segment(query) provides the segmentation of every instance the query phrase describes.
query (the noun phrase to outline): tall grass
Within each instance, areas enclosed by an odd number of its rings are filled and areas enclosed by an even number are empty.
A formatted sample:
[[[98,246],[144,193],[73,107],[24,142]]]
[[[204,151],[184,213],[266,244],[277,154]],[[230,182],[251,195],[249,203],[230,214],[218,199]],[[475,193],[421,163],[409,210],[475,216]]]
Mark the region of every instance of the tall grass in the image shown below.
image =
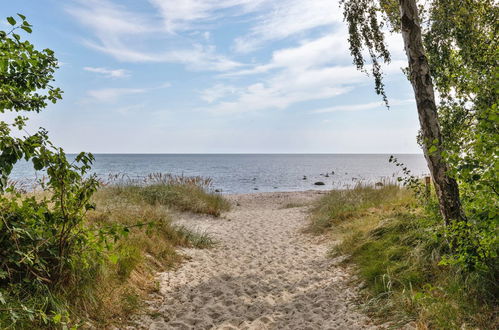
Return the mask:
[[[118,178],[119,179],[100,192],[102,194],[109,194],[135,202],[142,202],[152,205],[160,205],[169,207],[178,211],[199,213],[211,215],[218,217],[221,213],[230,209],[230,203],[219,194],[214,192],[211,188],[211,180],[200,177],[193,177],[175,176],[166,174],[152,174],[148,176],[137,180]]]
[[[319,200],[313,207],[310,224],[308,231],[318,234],[323,233],[330,229],[336,224],[338,224],[360,214],[362,212],[367,212],[369,208],[381,205],[383,203],[392,200],[396,197],[401,197],[407,193],[399,189],[398,185],[391,185],[389,184],[380,189],[359,185],[352,189],[340,190],[335,190],[331,191]]]
[[[315,233],[327,233],[336,242],[331,255],[347,255],[345,262],[354,266],[364,286],[363,293],[363,305],[367,311],[385,321],[391,321],[394,327],[411,322],[420,329],[465,329],[469,328],[494,329],[498,327],[497,312],[497,299],[498,287],[495,279],[498,271],[480,271],[466,272],[455,266],[444,266],[439,264],[442,255],[448,252],[446,244],[438,237],[441,220],[429,214],[418,203],[409,191],[393,186],[386,186],[379,189],[360,187],[347,191],[333,191],[317,202],[311,214],[309,230]]]

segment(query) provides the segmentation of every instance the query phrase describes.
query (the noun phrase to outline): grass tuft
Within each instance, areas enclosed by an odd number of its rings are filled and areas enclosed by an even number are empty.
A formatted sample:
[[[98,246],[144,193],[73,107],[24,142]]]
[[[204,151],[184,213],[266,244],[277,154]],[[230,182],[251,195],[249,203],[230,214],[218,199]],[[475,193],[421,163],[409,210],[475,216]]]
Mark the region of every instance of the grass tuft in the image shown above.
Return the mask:
[[[109,194],[120,198],[124,198],[135,203],[144,203],[155,206],[157,205],[170,207],[178,211],[187,212],[191,212],[211,215],[217,217],[221,215],[221,213],[230,209],[230,203],[219,194],[210,192],[195,184],[171,184],[159,183],[157,184],[147,185],[143,186],[139,185],[122,185],[110,186],[100,192],[102,194]]]
[[[364,212],[368,213],[369,209],[402,194],[407,195],[394,185],[387,185],[380,189],[359,185],[353,189],[343,190],[335,190],[331,191],[319,200],[313,208],[309,227],[306,229],[310,232],[317,234],[323,233],[330,229],[333,225],[349,219],[354,216],[358,216],[359,212]]]

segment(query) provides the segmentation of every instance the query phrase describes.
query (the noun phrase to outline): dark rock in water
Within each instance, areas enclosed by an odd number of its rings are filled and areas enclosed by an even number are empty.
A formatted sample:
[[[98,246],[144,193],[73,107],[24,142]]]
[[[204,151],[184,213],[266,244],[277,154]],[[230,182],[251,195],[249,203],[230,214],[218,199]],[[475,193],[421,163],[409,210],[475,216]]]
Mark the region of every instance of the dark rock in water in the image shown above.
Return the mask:
[[[381,182],[376,182],[375,185],[375,187],[382,187],[385,185]]]
[[[325,183],[321,181],[317,181],[319,182],[315,182],[314,185],[319,185],[317,186],[321,185],[319,186],[325,185]]]
[[[255,188],[252,189],[254,190],[259,190],[259,189],[255,187]]]
[[[303,180],[307,180],[307,177],[305,176],[303,176]]]
[[[276,189],[279,188],[275,186],[272,188]]]
[[[222,190],[220,189],[215,189],[215,192],[218,193],[222,192]]]

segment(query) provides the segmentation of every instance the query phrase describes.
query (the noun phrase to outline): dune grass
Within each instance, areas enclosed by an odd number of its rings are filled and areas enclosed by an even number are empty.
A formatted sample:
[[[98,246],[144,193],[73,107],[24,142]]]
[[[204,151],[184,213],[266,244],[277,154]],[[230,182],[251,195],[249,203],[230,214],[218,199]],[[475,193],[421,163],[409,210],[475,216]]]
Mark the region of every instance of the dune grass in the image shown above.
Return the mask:
[[[393,186],[386,186],[379,189],[364,187],[343,191],[333,191],[318,201],[310,216],[311,221],[308,230],[316,234],[327,233],[335,243],[331,252],[333,256],[346,255],[345,263],[353,265],[363,285],[363,305],[367,312],[377,317],[382,321],[390,321],[395,328],[409,322],[421,329],[465,329],[469,328],[492,329],[497,328],[497,285],[492,271],[485,273],[479,271],[465,272],[454,266],[444,266],[439,264],[442,255],[448,252],[446,246],[436,237],[441,220],[429,215],[418,203],[409,191]]]
[[[103,249],[104,256],[100,255],[83,259],[93,264],[82,267],[75,265],[65,281],[57,287],[47,287],[44,292],[5,291],[0,292],[0,329],[35,328],[53,328],[79,326],[86,328],[107,328],[116,325],[125,326],[129,317],[142,308],[144,299],[151,293],[160,289],[155,279],[155,273],[178,266],[185,257],[177,251],[181,247],[203,248],[210,247],[214,242],[207,234],[194,232],[184,227],[175,225],[171,222],[177,213],[171,210],[202,213],[217,216],[229,208],[229,203],[221,196],[210,192],[195,182],[188,182],[187,178],[183,181],[171,185],[165,182],[147,186],[141,186],[133,184],[102,187],[92,196],[96,207],[86,214],[84,230],[101,229],[108,233],[106,240],[108,247]],[[20,319],[13,325],[11,310],[29,306],[41,311],[36,315],[19,313]],[[9,296],[1,296],[2,292],[10,292]]]
[[[108,260],[94,276],[90,289],[92,292],[78,292],[70,295],[78,298],[73,300],[74,312],[81,319],[89,318],[93,322],[100,326],[107,326],[114,323],[120,323],[132,313],[141,308],[142,302],[147,295],[159,289],[153,275],[158,271],[170,269],[178,265],[185,258],[177,252],[177,247],[188,247],[203,248],[210,247],[213,243],[212,239],[204,233],[193,232],[182,226],[176,226],[171,223],[172,216],[167,207],[149,204],[139,200],[131,200],[112,189],[104,188],[96,193],[95,200],[97,205],[96,210],[88,213],[88,220],[92,225],[111,228],[115,225],[126,226],[129,230],[128,234],[116,242],[108,252]]]
[[[393,200],[396,198],[408,197],[405,191],[401,191],[396,185],[387,185],[380,189],[376,189],[367,187],[359,186],[353,189],[341,190],[334,190],[325,195],[320,199],[316,203],[312,211],[310,224],[307,230],[312,233],[319,234],[323,233],[329,230],[334,226],[354,217],[357,217],[363,213],[367,213],[369,208],[374,207]]]
[[[166,183],[154,183],[156,184],[144,185],[131,184],[111,186],[102,191],[102,194],[108,194],[127,199],[127,200],[138,203],[142,202],[151,205],[159,205],[169,207],[178,211],[199,213],[211,215],[218,217],[221,213],[230,209],[230,203],[219,194],[208,192],[199,185],[188,183],[187,184],[181,183],[170,184]]]

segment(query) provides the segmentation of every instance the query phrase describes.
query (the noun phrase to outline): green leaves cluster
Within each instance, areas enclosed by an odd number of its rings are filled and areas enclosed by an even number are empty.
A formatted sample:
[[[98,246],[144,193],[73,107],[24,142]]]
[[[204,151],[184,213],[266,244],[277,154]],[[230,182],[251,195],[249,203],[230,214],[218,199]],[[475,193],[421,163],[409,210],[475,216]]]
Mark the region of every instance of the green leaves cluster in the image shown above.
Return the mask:
[[[45,49],[41,51],[36,50],[33,45],[28,40],[23,41],[20,35],[16,32],[21,29],[31,34],[31,26],[25,19],[23,15],[17,14],[21,20],[19,25],[13,17],[9,17],[8,21],[12,28],[9,32],[0,31],[0,82],[1,86],[0,95],[0,112],[11,111],[33,111],[38,112],[45,108],[48,102],[56,103],[61,98],[62,92],[59,88],[54,87],[50,84],[54,79],[54,72],[58,67],[58,63],[53,51],[49,49]]]
[[[62,91],[58,88],[51,86],[55,71],[58,67],[53,51],[46,49],[42,51],[36,50],[33,44],[26,40],[22,40],[21,36],[16,32],[20,29],[31,34],[31,26],[26,20],[25,16],[18,14],[20,24],[12,17],[8,17],[7,21],[13,27],[8,32],[0,31],[0,114],[7,111],[18,112],[39,112],[46,107],[48,102],[56,103],[62,96]],[[41,129],[36,133],[20,138],[11,131],[22,131],[26,125],[27,118],[19,115],[10,124],[0,120],[0,191],[7,187],[7,179],[12,170],[15,163],[22,159],[29,160],[39,152],[41,147],[48,142],[47,130]]]
[[[450,166],[450,175],[459,182],[462,203],[468,219],[468,224],[457,223],[447,230],[455,253],[449,260],[472,268],[489,264],[497,256],[498,244],[499,177],[499,113],[498,109],[499,71],[498,67],[499,51],[499,43],[496,37],[499,31],[499,5],[494,0],[460,0],[454,1],[434,0],[425,13],[424,20],[424,42],[434,81],[440,100],[438,108],[445,150],[444,155]]]

